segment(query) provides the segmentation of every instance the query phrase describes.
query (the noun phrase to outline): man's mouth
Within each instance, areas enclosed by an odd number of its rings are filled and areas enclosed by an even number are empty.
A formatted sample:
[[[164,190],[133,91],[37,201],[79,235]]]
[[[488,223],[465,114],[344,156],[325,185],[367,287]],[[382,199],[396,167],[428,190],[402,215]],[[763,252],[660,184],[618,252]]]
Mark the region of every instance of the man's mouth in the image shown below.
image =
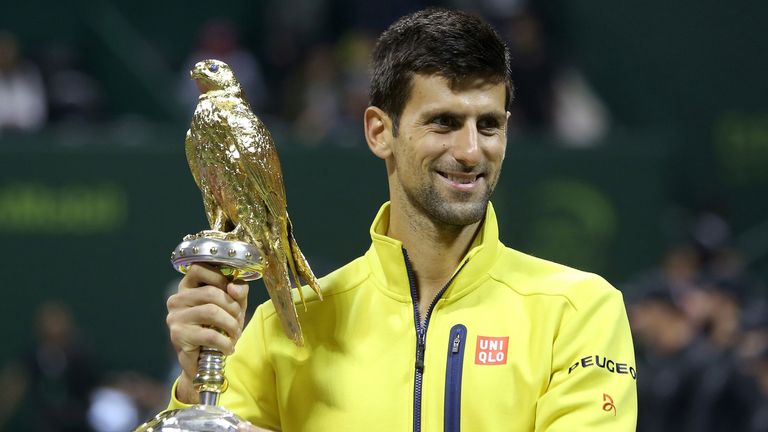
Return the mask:
[[[480,173],[466,173],[442,171],[436,171],[450,186],[462,190],[468,190],[474,187],[478,183],[480,179],[484,178],[484,174]]]

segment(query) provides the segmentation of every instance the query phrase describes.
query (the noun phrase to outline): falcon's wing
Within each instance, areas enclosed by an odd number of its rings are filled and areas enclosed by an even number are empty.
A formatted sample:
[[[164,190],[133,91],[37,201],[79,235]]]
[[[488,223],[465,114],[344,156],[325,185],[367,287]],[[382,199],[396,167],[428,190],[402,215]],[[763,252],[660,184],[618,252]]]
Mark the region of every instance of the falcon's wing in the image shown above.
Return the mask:
[[[269,211],[272,215],[281,219],[286,219],[286,198],[280,162],[270,133],[260,120],[247,109],[245,104],[244,111],[238,118],[243,119],[247,118],[247,122],[241,121],[234,125],[230,125],[235,135],[235,143],[240,154],[239,163],[251,184],[255,187],[259,195],[265,202]]]
[[[198,188],[202,190],[201,180],[200,176],[198,163],[199,159],[199,148],[194,141],[191,130],[188,130],[185,139],[185,151],[188,163],[193,177],[196,184]],[[190,126],[194,128],[194,125]]]
[[[297,268],[295,253],[301,254],[297,246],[295,252],[292,247],[287,210],[287,205],[281,167],[275,146],[271,135],[265,126],[250,110],[247,104],[243,104],[237,107],[243,109],[241,118],[246,118],[248,122],[240,122],[230,127],[240,127],[237,133],[242,138],[237,142],[241,167],[266,204],[268,211],[282,224],[278,227],[280,234],[280,243],[286,260],[297,286],[301,284],[298,271],[309,265]],[[314,278],[304,275],[307,281],[314,282]],[[319,292],[319,287],[315,282],[312,287]],[[302,303],[304,303],[303,292],[299,290]],[[301,255],[302,263],[306,262]]]

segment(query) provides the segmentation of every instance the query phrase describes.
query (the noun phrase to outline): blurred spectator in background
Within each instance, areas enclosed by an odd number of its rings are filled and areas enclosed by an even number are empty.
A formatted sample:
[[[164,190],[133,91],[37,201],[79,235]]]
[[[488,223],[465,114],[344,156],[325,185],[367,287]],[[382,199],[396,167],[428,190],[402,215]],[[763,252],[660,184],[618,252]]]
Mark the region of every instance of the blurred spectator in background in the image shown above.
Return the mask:
[[[110,373],[101,386],[93,391],[91,397],[91,402],[88,412],[88,422],[95,432],[123,432],[132,430],[138,425],[151,418],[166,408],[167,404],[167,389],[171,387],[180,372],[180,367],[175,357],[175,352],[170,344],[167,344],[169,370],[165,380],[158,380],[144,374],[133,371],[119,371]],[[173,278],[166,288],[165,299],[176,292],[178,284],[181,278]]]
[[[511,120],[515,126],[525,130],[540,131],[547,129],[553,124],[554,100],[554,90],[553,83],[556,70],[556,66],[546,42],[540,20],[530,12],[523,11],[510,17],[502,24],[501,31],[508,43],[512,59],[511,65],[513,81],[515,86],[515,99],[509,110],[512,112]]]
[[[512,115],[510,119],[512,126],[522,132],[543,133],[554,132],[563,144],[571,146],[587,146],[596,144],[608,131],[610,124],[608,111],[576,67],[567,64],[564,59],[555,57],[548,40],[544,22],[528,2],[521,0],[485,0],[479,6],[481,12],[495,20],[500,32],[508,43],[512,58],[511,64],[513,81],[515,85],[515,100],[510,109]]]
[[[743,258],[734,244],[728,224],[721,218],[711,213],[705,213],[696,217],[690,231],[690,242],[669,249],[660,269],[643,278],[631,291],[643,293],[629,307],[631,324],[634,332],[638,359],[638,396],[639,410],[638,431],[673,432],[767,431],[766,414],[767,393],[764,384],[764,356],[768,348],[768,317],[764,303],[757,295],[765,290],[750,277]]]
[[[3,390],[3,398],[0,404],[0,430],[20,430],[34,432],[122,432],[130,430],[165,407],[168,383],[156,380],[143,374],[130,371],[120,371],[111,373],[105,378],[82,341],[70,309],[64,304],[57,302],[46,302],[38,308],[36,318],[36,338],[32,347],[0,371],[0,386]]]
[[[572,147],[583,147],[596,145],[607,133],[610,126],[610,118],[607,108],[597,96],[581,73],[575,67],[569,67],[558,71],[553,84],[554,90],[554,101],[553,120],[554,132],[563,144]]]
[[[143,374],[134,372],[119,372],[109,377],[104,385],[94,390],[91,397],[91,402],[88,412],[88,422],[95,432],[123,432],[132,430],[137,426],[164,409],[167,404],[167,384],[153,379]]]
[[[768,305],[763,298],[758,300],[752,300],[750,305],[746,307],[741,317],[742,323],[742,329],[741,340],[737,348],[737,354],[745,363],[759,358],[761,354],[768,351]]]
[[[762,301],[753,301],[745,307],[742,317],[742,332],[737,349],[738,364],[743,365],[743,370],[747,378],[752,380],[757,388],[758,394],[749,406],[754,411],[749,420],[749,426],[744,430],[750,432],[768,432],[768,305],[763,298]]]
[[[20,54],[20,49],[16,37],[11,33],[4,31],[0,31],[0,134],[4,130],[28,131],[38,129],[43,126],[46,120],[46,96],[42,80],[38,69],[31,63],[23,59]]]
[[[637,432],[686,431],[697,384],[700,379],[710,353],[709,349],[698,336],[693,325],[688,321],[683,311],[676,305],[667,291],[662,287],[652,291],[630,307],[629,314],[635,341],[642,345],[642,356],[638,355],[638,410],[639,414]]]
[[[340,89],[341,98],[339,120],[343,131],[350,131],[352,136],[338,136],[338,142],[352,144],[360,141],[359,131],[360,115],[368,105],[368,87],[370,82],[368,69],[370,52],[373,50],[374,40],[369,33],[361,30],[349,32],[342,36],[337,45],[336,54],[340,68]]]
[[[15,418],[19,430],[53,432],[83,432],[92,430],[87,421],[91,392],[99,383],[100,375],[93,359],[80,339],[72,314],[66,305],[56,302],[49,302],[41,305],[36,312],[37,335],[33,346],[16,363],[6,367],[1,375],[4,394],[7,398],[0,406],[0,428],[19,410],[23,415]]]
[[[745,372],[745,365],[741,363],[736,355],[736,348],[741,342],[741,307],[745,294],[743,285],[737,281],[729,280],[702,282],[701,288],[710,303],[702,330],[711,351],[701,375],[694,396],[694,402],[691,408],[691,426],[686,430],[699,431],[747,430],[754,404],[759,397],[758,389]]]
[[[530,10],[523,10],[518,14],[511,17],[505,22],[505,28],[513,58],[512,64],[513,78],[516,88],[516,100],[511,109],[515,110],[512,120],[523,130],[529,132],[554,132],[563,144],[571,146],[583,146],[594,145],[606,134],[609,127],[609,118],[607,110],[577,68],[573,66],[565,66],[565,59],[555,59],[551,51],[542,20]]]
[[[351,31],[342,36],[335,45],[317,45],[312,48],[302,69],[286,85],[287,94],[285,99],[295,102],[285,106],[289,109],[285,114],[294,127],[295,134],[300,141],[310,146],[322,144],[335,143],[350,145],[359,141],[359,124],[361,120],[359,114],[368,104],[368,58],[373,42],[367,33],[360,31]]]
[[[103,108],[103,95],[98,81],[83,70],[79,53],[75,48],[67,45],[54,43],[43,52],[41,62],[48,90],[48,100],[49,118],[51,123],[85,123],[102,120],[104,115]]]
[[[184,63],[180,84],[180,95],[183,103],[190,113],[194,110],[200,93],[190,78],[189,73],[195,63],[207,59],[218,59],[228,64],[236,75],[243,89],[244,95],[257,115],[263,110],[268,98],[267,91],[261,66],[255,57],[247,50],[240,45],[237,28],[233,22],[225,18],[215,18],[204,24],[200,33],[197,47]]]
[[[760,389],[762,398],[759,401],[754,414],[751,419],[748,432],[768,432],[768,348],[766,348],[752,359],[750,363],[750,372],[755,379]]]
[[[287,86],[290,95],[288,99],[296,103],[292,106],[288,106],[288,118],[295,128],[295,133],[301,141],[310,146],[314,146],[325,141],[337,126],[340,103],[340,96],[337,86],[339,73],[332,46],[325,45],[317,45],[308,53],[307,60],[303,67]]]

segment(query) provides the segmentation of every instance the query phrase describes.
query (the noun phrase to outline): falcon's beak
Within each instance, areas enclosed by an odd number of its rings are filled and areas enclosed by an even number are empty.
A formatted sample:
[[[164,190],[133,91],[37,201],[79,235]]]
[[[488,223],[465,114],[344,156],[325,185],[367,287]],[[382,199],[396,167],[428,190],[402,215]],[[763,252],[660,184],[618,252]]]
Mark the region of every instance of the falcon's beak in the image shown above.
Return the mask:
[[[190,78],[196,80],[201,78],[204,76],[203,73],[200,68],[196,66],[190,72]]]
[[[208,81],[205,73],[205,65],[201,62],[196,64],[194,68],[190,71],[190,78],[194,80],[197,87],[201,94],[203,94],[210,90],[210,84],[206,81]]]
[[[190,78],[194,80],[197,87],[200,93],[204,94],[210,90],[211,90],[211,85],[208,80],[202,68],[202,66],[196,65],[196,67],[191,70],[190,74]]]

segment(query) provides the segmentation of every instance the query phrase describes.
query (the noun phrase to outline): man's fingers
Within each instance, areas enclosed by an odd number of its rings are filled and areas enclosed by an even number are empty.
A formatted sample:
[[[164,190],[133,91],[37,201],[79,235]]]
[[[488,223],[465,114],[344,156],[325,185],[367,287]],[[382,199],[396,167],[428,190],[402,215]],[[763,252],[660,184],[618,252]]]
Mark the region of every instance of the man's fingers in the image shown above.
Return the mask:
[[[204,304],[198,306],[170,311],[167,317],[167,323],[173,332],[175,326],[185,327],[181,330],[186,331],[186,326],[194,326],[210,327],[224,332],[231,338],[236,340],[240,336],[241,330],[241,322],[239,314],[234,316],[226,312],[225,310],[214,304]]]
[[[199,287],[205,285],[212,285],[224,290],[229,281],[219,270],[214,267],[207,264],[199,263],[192,264],[178,287],[181,289],[190,289]]]
[[[249,290],[248,284],[242,281],[238,280],[231,282],[227,285],[226,289],[231,298],[235,300],[240,306],[243,310],[247,310],[247,301]]]
[[[247,301],[249,286],[245,283],[241,281],[235,281],[227,284],[227,291],[232,298],[237,301],[240,308],[240,314],[236,317],[241,328],[244,327],[245,321],[245,315],[247,308]]]
[[[200,350],[198,346],[198,349],[193,350],[184,352],[185,355],[179,356],[179,360],[181,369],[188,374],[190,379],[193,379],[196,373],[198,368],[198,363]]]
[[[209,328],[202,328],[198,326],[189,325],[171,329],[172,336],[178,343],[177,349],[183,352],[189,353],[191,358],[194,355],[199,355],[199,351],[200,347],[207,347],[217,349],[227,355],[233,354],[235,343],[233,339],[222,334],[215,329]]]
[[[232,316],[236,318],[244,312],[241,303],[226,292],[214,286],[203,286],[196,288],[187,290],[183,289],[168,298],[167,307],[169,312],[208,304],[212,304],[218,306]]]

